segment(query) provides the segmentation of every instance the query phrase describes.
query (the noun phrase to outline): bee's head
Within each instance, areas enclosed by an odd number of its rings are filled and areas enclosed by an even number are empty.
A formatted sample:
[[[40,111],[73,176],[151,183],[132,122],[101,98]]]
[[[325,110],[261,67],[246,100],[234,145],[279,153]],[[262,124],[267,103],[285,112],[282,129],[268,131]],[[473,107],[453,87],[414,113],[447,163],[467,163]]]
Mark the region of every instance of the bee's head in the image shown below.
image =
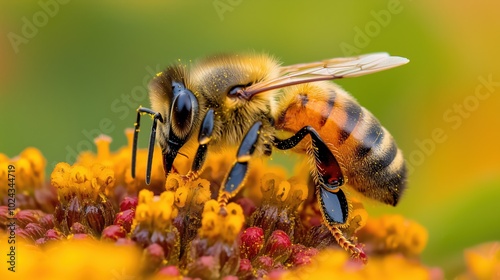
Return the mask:
[[[184,66],[172,66],[155,77],[150,84],[150,97],[153,110],[162,114],[164,120],[164,124],[159,126],[157,134],[158,142],[162,149],[165,172],[169,172],[180,149],[188,140],[192,134],[197,121],[196,117],[198,113],[199,107],[198,100],[194,93],[186,86],[186,72]]]
[[[193,69],[191,77],[196,85],[199,85],[201,95],[213,106],[224,106],[224,112],[240,111],[242,110],[250,112],[259,107],[266,107],[268,103],[272,102],[272,98],[265,94],[251,97],[241,94],[245,88],[254,84],[268,80],[278,75],[279,70],[279,66],[275,59],[267,55],[259,54],[246,54],[242,55],[221,55],[208,58],[197,63]]]

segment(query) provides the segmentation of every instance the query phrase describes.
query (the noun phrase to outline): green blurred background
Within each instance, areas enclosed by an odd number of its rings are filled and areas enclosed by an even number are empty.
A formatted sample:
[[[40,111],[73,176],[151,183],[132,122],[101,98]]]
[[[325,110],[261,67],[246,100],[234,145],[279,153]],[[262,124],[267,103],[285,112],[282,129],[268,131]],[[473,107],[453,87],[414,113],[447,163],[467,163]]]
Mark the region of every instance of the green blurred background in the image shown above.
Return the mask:
[[[154,1],[41,0],[37,1],[1,1],[0,6],[0,123],[1,127],[0,152],[12,157],[28,146],[38,147],[48,159],[47,172],[59,161],[74,161],[76,153],[93,147],[92,138],[103,132],[113,137],[112,149],[116,149],[127,142],[122,131],[133,124],[137,105],[149,105],[145,90],[145,81],[174,60],[188,61],[214,53],[253,50],[269,52],[288,64],[368,52],[385,51],[410,58],[410,64],[390,71],[338,82],[374,113],[397,140],[410,165],[409,189],[397,209],[373,204],[371,211],[375,213],[400,213],[423,224],[430,233],[429,243],[423,255],[425,264],[443,267],[449,277],[463,270],[463,249],[490,240],[500,240],[500,221],[495,205],[500,197],[500,118],[498,114],[500,107],[500,21],[498,17],[500,1],[409,1],[312,1],[307,4],[296,2],[254,0]]]

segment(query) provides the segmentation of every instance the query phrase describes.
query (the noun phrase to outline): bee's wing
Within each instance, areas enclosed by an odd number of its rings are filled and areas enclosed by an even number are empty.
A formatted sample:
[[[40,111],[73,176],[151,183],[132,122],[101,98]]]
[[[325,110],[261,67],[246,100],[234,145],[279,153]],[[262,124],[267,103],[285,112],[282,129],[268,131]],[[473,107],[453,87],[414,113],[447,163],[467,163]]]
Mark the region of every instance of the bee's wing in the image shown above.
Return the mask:
[[[396,67],[408,63],[408,59],[402,57],[392,56],[386,53],[373,53],[370,54],[347,58],[336,58],[324,61],[286,66],[280,69],[281,76],[273,80],[257,83],[248,87],[244,91],[244,95],[248,97],[261,92],[273,89],[280,88],[292,85],[318,81],[360,76]]]
[[[347,57],[335,58],[314,62],[295,64],[286,66],[282,66],[280,69],[280,74],[283,75],[293,72],[296,72],[316,67],[323,67],[326,65],[332,65],[336,64],[343,63],[359,59],[361,57],[359,56],[355,57]]]

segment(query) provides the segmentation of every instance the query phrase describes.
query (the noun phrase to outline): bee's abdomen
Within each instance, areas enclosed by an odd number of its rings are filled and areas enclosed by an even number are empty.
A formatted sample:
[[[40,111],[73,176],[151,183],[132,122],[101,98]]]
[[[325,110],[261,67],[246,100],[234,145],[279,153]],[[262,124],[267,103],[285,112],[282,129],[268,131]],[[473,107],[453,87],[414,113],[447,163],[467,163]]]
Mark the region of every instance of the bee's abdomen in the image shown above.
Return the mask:
[[[353,186],[360,192],[367,196],[383,202],[387,204],[396,205],[403,190],[406,184],[406,168],[402,153],[398,148],[393,138],[390,134],[369,111],[361,107],[361,115],[357,124],[350,135],[343,143],[339,143],[338,148],[341,155],[342,161],[346,167],[346,174],[348,179],[348,183]]]
[[[310,125],[316,129],[325,143],[330,146],[333,153],[341,165],[342,170],[350,185],[366,196],[388,204],[395,205],[406,185],[406,168],[402,153],[398,148],[393,138],[390,134],[369,111],[362,107],[347,93],[334,84],[330,83],[315,83],[294,88],[296,89],[284,93],[292,97],[278,119],[278,128],[283,128],[290,131],[296,131],[306,125]],[[302,146],[302,150],[306,148]]]

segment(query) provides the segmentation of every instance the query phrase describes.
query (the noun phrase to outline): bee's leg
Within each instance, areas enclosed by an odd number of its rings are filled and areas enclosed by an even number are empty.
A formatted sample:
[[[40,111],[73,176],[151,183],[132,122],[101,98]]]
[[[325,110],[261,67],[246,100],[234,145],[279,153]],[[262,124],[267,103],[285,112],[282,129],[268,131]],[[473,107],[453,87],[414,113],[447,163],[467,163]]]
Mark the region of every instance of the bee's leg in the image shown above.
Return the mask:
[[[156,136],[157,121],[163,122],[163,119],[160,113],[154,111],[150,109],[142,107],[137,108],[137,118],[135,123],[135,127],[133,141],[132,151],[131,174],[132,178],[135,178],[136,155],[137,151],[138,134],[140,130],[140,120],[142,114],[148,114],[153,117],[153,122],[150,136],[147,166],[146,175],[146,184],[150,185],[151,177],[151,170],[153,155]]]
[[[310,135],[312,140],[312,155],[315,161],[315,168],[314,172],[315,180],[318,185],[317,190],[317,195],[322,215],[328,228],[340,246],[349,252],[354,258],[363,260],[366,263],[366,256],[362,249],[358,247],[346,238],[338,227],[338,226],[346,223],[349,210],[349,206],[344,193],[339,187],[343,185],[344,181],[340,166],[334,155],[315,130],[309,126],[305,126],[294,135],[287,139],[282,140],[275,138],[274,143],[275,147],[282,150],[290,149],[296,146],[306,135]]]
[[[236,161],[224,179],[219,193],[218,200],[220,206],[221,212],[225,211],[225,207],[228,202],[228,200],[238,193],[247,175],[248,167],[249,162],[255,150],[257,142],[259,138],[259,132],[263,122],[258,121],[252,126],[244,137],[242,142],[238,148]]]
[[[346,222],[348,214],[348,202],[344,193],[341,189],[337,189],[334,191],[329,191],[327,188],[319,187],[316,192],[318,200],[320,204],[320,208],[323,218],[326,222],[325,224],[334,237],[339,246],[345,250],[351,253],[352,257],[360,260],[366,263],[367,261],[367,256],[361,247],[357,246],[347,239],[337,225],[343,224]]]
[[[205,161],[207,154],[208,143],[210,142],[213,131],[214,125],[214,113],[213,109],[209,109],[204,118],[199,132],[198,139],[199,146],[196,153],[191,169],[187,175],[185,176],[187,180],[194,180],[198,177],[201,170]]]
[[[344,179],[338,162],[328,147],[319,136],[315,129],[309,126],[305,126],[294,135],[287,139],[282,140],[275,138],[274,141],[274,146],[281,150],[286,150],[295,147],[305,136],[310,135],[312,140],[312,150],[316,165],[315,176],[319,184],[333,190],[343,185]]]

